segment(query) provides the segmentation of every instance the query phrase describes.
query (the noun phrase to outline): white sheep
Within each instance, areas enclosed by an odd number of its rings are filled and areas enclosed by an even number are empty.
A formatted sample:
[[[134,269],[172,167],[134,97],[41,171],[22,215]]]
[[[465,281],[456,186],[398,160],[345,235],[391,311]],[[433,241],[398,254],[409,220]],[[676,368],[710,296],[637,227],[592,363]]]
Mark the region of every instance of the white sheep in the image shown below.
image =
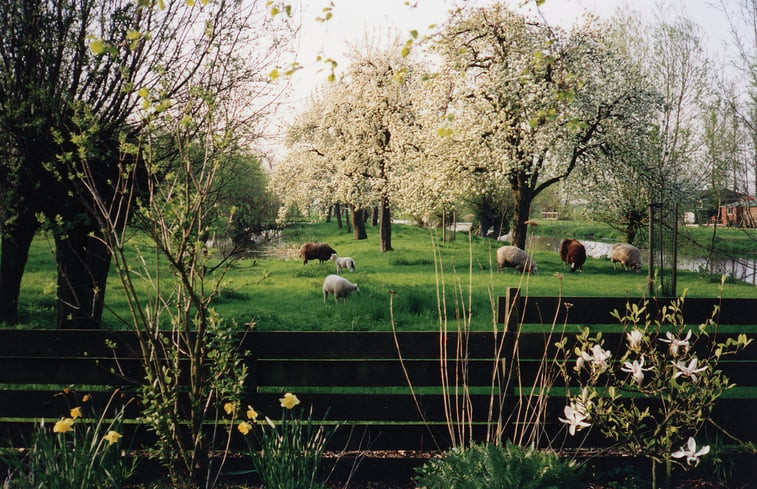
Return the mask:
[[[322,289],[323,291],[324,303],[325,303],[328,295],[331,294],[335,297],[335,303],[337,303],[339,298],[343,298],[343,301],[355,290],[359,295],[360,291],[357,284],[353,283],[346,279],[334,274],[330,274],[324,280]]]
[[[356,271],[354,260],[350,257],[340,257],[335,253],[333,253],[330,258],[332,260],[336,263],[337,274],[339,274],[343,268],[352,271]]]
[[[525,270],[533,273],[537,273],[537,265],[526,252],[515,246],[503,246],[497,249],[496,256],[498,267],[498,271],[502,271],[503,267],[512,267],[521,272]]]
[[[624,243],[618,243],[613,246],[608,256],[613,264],[614,270],[616,267],[615,262],[620,262],[625,270],[634,270],[638,273],[642,266],[641,251],[636,247],[630,244]]]

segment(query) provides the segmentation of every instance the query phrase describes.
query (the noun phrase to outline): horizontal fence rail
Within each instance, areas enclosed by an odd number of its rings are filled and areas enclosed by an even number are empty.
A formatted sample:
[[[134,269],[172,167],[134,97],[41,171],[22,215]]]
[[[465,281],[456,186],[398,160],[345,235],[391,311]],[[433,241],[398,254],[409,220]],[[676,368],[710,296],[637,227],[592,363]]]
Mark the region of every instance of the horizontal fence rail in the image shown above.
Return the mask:
[[[414,451],[443,450],[451,446],[445,415],[460,409],[460,398],[443,394],[442,372],[447,372],[447,390],[464,387],[471,392],[469,405],[474,415],[470,425],[474,438],[483,439],[492,401],[505,412],[504,436],[511,436],[516,428],[508,424],[508,413],[519,408],[519,394],[534,384],[543,358],[556,358],[555,344],[563,333],[529,332],[516,327],[527,324],[568,324],[573,325],[618,324],[609,314],[614,309],[624,312],[627,298],[520,297],[512,289],[499,302],[500,331],[441,335],[437,332],[248,332],[239,341],[248,363],[247,396],[241,402],[276,420],[282,414],[278,399],[285,392],[296,392],[306,410],[312,407],[314,418],[340,424],[330,449]],[[74,401],[89,393],[95,405],[104,406],[115,388],[124,402],[133,398],[126,411],[127,418],[136,419],[141,415],[137,392],[144,378],[136,335],[130,331],[0,330],[0,446],[20,446],[30,439],[33,426],[42,418],[53,421],[67,414]],[[752,345],[735,357],[720,362],[723,370],[738,387],[716,406],[714,416],[718,423],[744,440],[757,442],[757,424],[750,422],[757,407],[757,349]],[[743,325],[749,339],[757,335],[757,299],[721,301],[688,298],[683,313],[693,326],[709,318],[714,304],[719,304],[722,324]],[[592,430],[587,437],[569,437],[558,419],[565,404],[564,391],[547,398],[542,430],[555,447],[608,447],[608,441]],[[152,443],[151,435],[137,423],[128,424],[129,434],[139,445]],[[616,350],[625,343],[625,334],[619,330],[602,334],[607,348]],[[233,437],[233,447],[242,447],[241,437]],[[570,338],[578,328],[564,328]],[[512,355],[517,344],[517,363]]]

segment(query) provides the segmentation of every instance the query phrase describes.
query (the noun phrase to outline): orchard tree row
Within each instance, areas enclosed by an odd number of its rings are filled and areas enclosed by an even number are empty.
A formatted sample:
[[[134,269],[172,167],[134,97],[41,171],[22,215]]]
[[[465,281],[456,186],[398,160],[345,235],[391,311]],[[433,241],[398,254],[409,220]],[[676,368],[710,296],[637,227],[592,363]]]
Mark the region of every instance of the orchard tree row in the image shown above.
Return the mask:
[[[289,153],[272,175],[271,187],[283,201],[282,217],[291,211],[328,213],[334,205],[351,208],[358,239],[364,209],[379,207],[381,251],[391,250],[391,211],[412,215],[421,223],[473,207],[482,236],[492,229],[496,236],[510,226],[514,244],[524,248],[528,216],[534,199],[544,191],[557,189],[563,199],[583,203],[595,217],[623,231],[632,243],[646,220],[650,201],[684,202],[696,196],[699,190],[729,186],[746,193],[754,171],[755,103],[731,82],[713,77],[699,28],[688,19],[669,11],[654,24],[640,22],[637,12],[605,22],[589,17],[568,31],[528,17],[497,3],[487,7],[458,9],[430,36],[380,49],[368,46],[354,51],[348,68],[338,80],[316,90],[310,105],[288,130]],[[742,66],[754,70],[750,55],[744,55]],[[742,5],[748,14],[750,0]]]

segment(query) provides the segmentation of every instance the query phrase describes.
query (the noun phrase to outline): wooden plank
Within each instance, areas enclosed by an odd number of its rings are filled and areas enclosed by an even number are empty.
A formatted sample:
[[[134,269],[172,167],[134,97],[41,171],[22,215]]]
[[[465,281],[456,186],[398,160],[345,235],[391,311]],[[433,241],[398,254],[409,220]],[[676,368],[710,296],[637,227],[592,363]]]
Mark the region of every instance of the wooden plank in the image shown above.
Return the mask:
[[[617,309],[623,316],[627,303],[643,306],[643,298],[605,297],[548,297],[534,296],[528,297],[518,296],[513,305],[516,309],[510,318],[517,323],[532,324],[618,324],[617,320],[609,314]],[[683,307],[684,320],[688,325],[696,326],[708,320],[712,315],[715,306],[721,306],[716,322],[723,325],[755,325],[757,321],[757,299],[749,298],[689,298],[685,299]],[[647,309],[653,318],[663,306],[668,306],[674,298],[658,298],[647,303]],[[507,296],[500,296],[498,300],[498,321],[503,324],[508,311]]]

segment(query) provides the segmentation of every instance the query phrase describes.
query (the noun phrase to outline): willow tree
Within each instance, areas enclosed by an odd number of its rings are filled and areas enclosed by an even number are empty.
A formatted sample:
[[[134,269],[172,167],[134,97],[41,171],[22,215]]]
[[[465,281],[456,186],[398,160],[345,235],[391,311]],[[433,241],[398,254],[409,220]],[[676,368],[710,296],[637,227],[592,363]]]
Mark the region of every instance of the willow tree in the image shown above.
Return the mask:
[[[470,132],[467,139],[485,150],[490,156],[477,167],[479,172],[490,172],[505,178],[513,194],[514,204],[513,243],[525,247],[526,227],[532,201],[543,190],[568,177],[577,166],[587,162],[590,149],[602,144],[605,123],[611,120],[622,120],[635,109],[635,94],[624,82],[625,61],[615,54],[605,41],[607,30],[602,24],[590,21],[573,29],[569,34],[514,12],[499,4],[490,7],[459,10],[442,29],[436,44],[436,50],[442,57],[442,72],[449,73],[456,80],[450,109],[457,123],[450,129]]]
[[[206,90],[219,100],[229,96],[244,79],[265,79],[265,68],[271,61],[270,50],[254,51],[255,39],[268,34],[249,20],[249,5],[234,1],[168,2],[121,0],[31,0],[0,3],[0,123],[0,145],[11,157],[0,160],[0,185],[14,191],[4,203],[3,247],[0,270],[0,305],[0,320],[13,319],[17,313],[18,286],[33,235],[39,224],[38,217],[42,215],[55,236],[58,283],[57,323],[59,327],[97,327],[100,323],[110,258],[85,197],[70,191],[71,168],[61,163],[59,155],[79,156],[76,131],[82,120],[87,120],[88,162],[98,168],[98,181],[103,184],[118,178],[121,141],[134,141],[141,127],[140,109],[164,111],[187,95],[190,90]],[[227,80],[209,86],[194,83],[210,63],[228,66],[230,54],[217,50],[218,46],[235,47],[242,62],[229,71]]]

